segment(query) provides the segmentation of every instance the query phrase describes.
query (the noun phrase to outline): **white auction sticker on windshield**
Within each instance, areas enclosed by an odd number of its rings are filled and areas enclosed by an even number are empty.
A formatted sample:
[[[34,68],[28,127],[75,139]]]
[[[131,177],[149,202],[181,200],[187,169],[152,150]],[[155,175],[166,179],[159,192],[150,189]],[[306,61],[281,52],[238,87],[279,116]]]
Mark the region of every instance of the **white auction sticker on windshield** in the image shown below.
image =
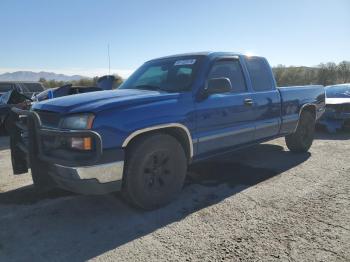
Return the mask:
[[[196,61],[196,59],[188,59],[186,60],[180,60],[176,61],[174,65],[176,66],[185,65],[193,65]]]

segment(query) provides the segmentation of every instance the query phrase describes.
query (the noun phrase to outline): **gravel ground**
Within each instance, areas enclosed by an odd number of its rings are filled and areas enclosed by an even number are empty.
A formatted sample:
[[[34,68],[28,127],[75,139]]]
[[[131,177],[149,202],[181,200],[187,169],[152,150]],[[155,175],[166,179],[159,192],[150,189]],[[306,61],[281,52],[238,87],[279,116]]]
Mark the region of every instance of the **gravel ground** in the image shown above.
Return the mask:
[[[131,208],[122,201],[118,195],[94,196],[80,196],[57,190],[47,194],[38,194],[33,190],[30,175],[15,176],[11,174],[10,158],[7,138],[0,136],[0,261],[83,261],[87,260],[116,261],[224,261],[350,261],[350,134],[343,133],[334,135],[319,133],[309,154],[291,154],[286,148],[282,138],[228,156],[223,159],[204,163],[191,167],[185,188],[177,200],[168,206],[157,211],[145,212]]]

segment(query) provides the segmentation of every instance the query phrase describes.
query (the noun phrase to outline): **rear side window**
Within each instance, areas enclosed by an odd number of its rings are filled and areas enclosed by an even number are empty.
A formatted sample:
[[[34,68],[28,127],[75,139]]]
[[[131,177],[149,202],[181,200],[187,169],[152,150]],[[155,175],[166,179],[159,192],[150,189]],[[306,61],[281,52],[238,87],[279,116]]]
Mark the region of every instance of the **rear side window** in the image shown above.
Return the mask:
[[[232,92],[238,93],[247,91],[246,90],[245,80],[239,60],[224,60],[222,61],[217,61],[213,66],[210,72],[208,77],[209,79],[216,78],[220,78],[224,77],[230,79],[232,87]]]
[[[24,90],[28,90],[30,92],[42,92],[44,90],[41,84],[37,83],[22,83],[22,86],[26,89]]]
[[[246,61],[248,70],[252,84],[253,89],[256,91],[266,91],[271,90],[275,87],[271,79],[271,71],[268,65],[265,61],[265,60],[259,57],[246,57]]]
[[[6,83],[0,83],[0,92],[3,92],[1,93],[10,91],[14,88],[12,88],[12,84]]]

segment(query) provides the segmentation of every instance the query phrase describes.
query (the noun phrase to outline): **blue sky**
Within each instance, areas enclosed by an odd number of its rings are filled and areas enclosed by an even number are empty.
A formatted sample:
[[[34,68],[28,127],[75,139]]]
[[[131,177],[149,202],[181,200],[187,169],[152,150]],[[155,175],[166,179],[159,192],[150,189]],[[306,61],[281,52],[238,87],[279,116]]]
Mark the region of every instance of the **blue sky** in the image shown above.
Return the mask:
[[[344,0],[291,0],[287,1],[265,0],[248,0],[244,1],[222,0],[138,0],[117,1],[109,0],[0,0],[0,72],[20,70],[43,70],[69,74],[98,75],[108,73],[107,45],[110,44],[111,65],[112,71],[126,75],[148,59],[171,54],[195,51],[235,51],[243,53],[250,53],[266,56],[272,65],[282,64],[289,65],[316,65],[321,62],[350,60],[350,0]]]

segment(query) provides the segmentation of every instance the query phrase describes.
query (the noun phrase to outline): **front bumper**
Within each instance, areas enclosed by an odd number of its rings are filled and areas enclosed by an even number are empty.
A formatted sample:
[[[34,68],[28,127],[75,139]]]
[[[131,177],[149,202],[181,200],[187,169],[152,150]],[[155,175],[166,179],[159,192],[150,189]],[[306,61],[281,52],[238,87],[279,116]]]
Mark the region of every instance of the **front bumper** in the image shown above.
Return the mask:
[[[52,177],[59,187],[76,193],[92,195],[105,194],[117,191],[121,189],[122,183],[124,165],[124,161],[115,162],[91,166],[79,167],[68,167],[55,164],[50,167],[49,171],[49,175]]]
[[[14,166],[19,163],[21,167],[13,170],[20,170],[16,174],[28,172],[28,167],[32,169],[32,175],[47,175],[51,177],[57,185],[59,187],[73,192],[85,194],[104,194],[119,190],[121,189],[124,167],[124,150],[121,148],[103,149],[101,136],[98,133],[90,130],[70,130],[46,129],[42,127],[39,116],[34,112],[17,109],[13,109],[15,114],[14,131],[11,135],[11,149],[13,158],[16,160]],[[86,152],[81,152],[66,148],[63,142],[73,137],[90,137],[93,141],[93,150]],[[41,166],[47,166],[47,172],[42,172]]]

